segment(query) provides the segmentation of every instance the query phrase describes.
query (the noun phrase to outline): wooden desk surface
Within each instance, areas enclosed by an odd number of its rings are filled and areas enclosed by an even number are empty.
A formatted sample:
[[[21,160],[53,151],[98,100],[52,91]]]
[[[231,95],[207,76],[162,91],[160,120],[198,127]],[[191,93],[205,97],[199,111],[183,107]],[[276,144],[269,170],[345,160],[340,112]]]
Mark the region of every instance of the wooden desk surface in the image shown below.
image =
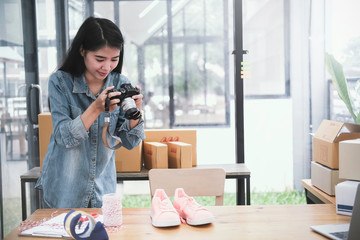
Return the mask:
[[[313,205],[289,205],[245,206],[212,206],[207,208],[215,215],[215,221],[213,224],[196,227],[184,224],[177,227],[167,228],[156,228],[151,225],[150,212],[150,208],[127,208],[123,209],[123,224],[120,230],[115,233],[109,233],[110,239],[130,239],[134,240],[139,239],[144,239],[148,240],[155,239],[189,239],[249,239],[253,240],[266,239],[326,239],[320,235],[311,231],[310,226],[315,225],[337,223],[346,223],[350,222],[350,217],[336,214],[334,205],[330,204],[315,204]],[[34,221],[49,217],[54,211],[54,209],[39,209],[28,218]],[[33,239],[43,240],[46,238],[18,237],[18,229],[14,229],[5,239],[7,240],[20,239],[28,240]],[[101,209],[81,209],[91,213],[96,212],[101,213]],[[62,209],[57,212],[66,212],[70,209]]]
[[[326,203],[330,203],[336,205],[336,200],[334,196],[331,196],[327,194],[318,188],[311,184],[311,179],[303,179],[302,182],[303,187],[305,188],[318,198],[323,202]]]

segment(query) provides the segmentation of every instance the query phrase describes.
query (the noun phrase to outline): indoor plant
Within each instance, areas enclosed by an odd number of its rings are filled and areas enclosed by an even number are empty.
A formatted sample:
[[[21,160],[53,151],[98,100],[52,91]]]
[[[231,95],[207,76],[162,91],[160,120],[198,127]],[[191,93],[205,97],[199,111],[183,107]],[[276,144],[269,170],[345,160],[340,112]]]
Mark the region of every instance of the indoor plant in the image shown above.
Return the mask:
[[[355,122],[355,123],[360,124],[360,115],[359,111],[356,111],[348,88],[347,81],[344,74],[342,65],[334,58],[332,54],[325,53],[325,61],[327,68],[328,71],[331,76],[332,82],[336,88],[339,96],[345,104]]]

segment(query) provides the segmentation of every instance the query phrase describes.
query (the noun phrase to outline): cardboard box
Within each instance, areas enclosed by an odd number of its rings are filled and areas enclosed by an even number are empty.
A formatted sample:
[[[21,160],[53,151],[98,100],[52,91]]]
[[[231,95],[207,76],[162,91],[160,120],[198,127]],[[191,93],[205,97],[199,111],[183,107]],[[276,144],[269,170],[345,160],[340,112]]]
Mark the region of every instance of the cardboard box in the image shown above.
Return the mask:
[[[45,113],[41,113],[38,115],[39,133],[39,146],[40,166],[40,172],[41,170],[43,161],[47,152],[48,145],[50,141],[51,135],[53,128],[51,116],[51,112],[43,112]]]
[[[167,143],[168,147],[168,164],[169,168],[192,168],[192,145],[187,143],[179,142],[169,142]]]
[[[157,142],[144,142],[144,165],[146,169],[159,168],[168,168],[168,148],[167,144],[165,144]]]
[[[164,143],[176,141],[191,144],[192,148],[192,166],[196,166],[197,164],[197,143],[196,130],[188,129],[148,129],[150,130],[145,130],[145,133],[146,137],[145,142],[159,142]]]
[[[351,216],[352,214],[352,210],[354,205],[356,193],[358,185],[360,182],[356,181],[345,181],[340,183],[335,187],[336,197],[336,213],[339,214]]]
[[[355,139],[353,140],[346,140],[339,143],[339,177],[350,180],[360,180],[360,139]]]
[[[327,167],[313,161],[311,163],[311,184],[315,186],[329,195],[334,196],[335,194],[335,186],[339,183],[345,180],[343,179],[339,179],[339,170],[331,169]]]
[[[142,168],[143,143],[141,142],[140,141],[139,145],[131,150],[125,149],[127,148],[122,147],[116,150],[115,151],[115,158],[116,172],[140,172]]]
[[[116,172],[137,172],[141,171],[142,167],[142,142],[138,146],[131,150],[128,150],[122,147],[115,151],[115,156]],[[40,166],[40,172],[41,170],[43,161],[46,154],[51,135],[53,128],[51,116],[51,112],[47,112],[38,114],[39,128],[39,144]]]
[[[339,142],[345,140],[360,138],[360,125],[356,124],[338,122],[327,120],[323,120],[319,127],[315,133],[313,140],[313,160],[326,166],[333,169],[339,169]]]

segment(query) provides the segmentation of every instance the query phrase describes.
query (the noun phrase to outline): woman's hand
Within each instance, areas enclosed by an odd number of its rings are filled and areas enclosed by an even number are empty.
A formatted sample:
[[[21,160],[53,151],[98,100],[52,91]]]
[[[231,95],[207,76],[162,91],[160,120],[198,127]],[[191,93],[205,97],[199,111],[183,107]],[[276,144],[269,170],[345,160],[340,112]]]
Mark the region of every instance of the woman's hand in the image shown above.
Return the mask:
[[[132,99],[134,99],[136,106],[139,110],[140,112],[142,108],[143,96],[140,92],[140,94],[132,96]],[[130,120],[130,129],[134,128],[139,122],[139,119],[135,120]],[[141,92],[141,87],[137,85],[136,88],[140,90]]]
[[[139,110],[141,111],[142,107],[143,100],[143,96],[140,92],[140,94],[132,96],[132,99],[134,99],[136,105]],[[137,85],[136,88],[140,90],[141,93],[141,87]]]
[[[91,126],[100,114],[105,111],[105,102],[108,96],[112,97],[122,94],[119,92],[113,92],[109,93],[107,92],[115,87],[113,86],[109,87],[108,87],[103,91],[102,91],[96,99],[86,110],[81,116],[81,119],[83,123],[86,130],[87,132]],[[109,110],[110,112],[114,110],[117,106],[117,103],[121,101],[118,99],[113,99],[112,101],[111,99],[109,106]]]
[[[108,91],[114,89],[114,86],[110,86],[112,87],[107,87],[97,98],[94,103],[97,109],[101,111],[99,112],[104,112],[105,110],[105,103],[107,98],[110,98],[121,95],[121,93],[117,91],[115,92],[109,92],[108,94]],[[109,105],[109,112],[111,112],[116,109],[120,100],[119,98],[114,98],[116,99],[110,100]]]

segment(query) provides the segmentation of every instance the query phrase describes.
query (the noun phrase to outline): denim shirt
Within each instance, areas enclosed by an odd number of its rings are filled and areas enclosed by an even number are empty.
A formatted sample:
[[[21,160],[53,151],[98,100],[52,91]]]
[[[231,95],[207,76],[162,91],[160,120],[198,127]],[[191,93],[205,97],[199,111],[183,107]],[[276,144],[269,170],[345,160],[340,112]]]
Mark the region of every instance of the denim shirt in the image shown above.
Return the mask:
[[[85,208],[89,206],[98,208],[102,207],[102,197],[105,193],[116,193],[116,184],[115,151],[107,148],[104,144],[102,138],[102,130],[104,123],[105,112],[101,113],[87,132],[80,117],[80,116],[96,98],[89,89],[84,76],[78,77],[73,77],[68,73],[58,70],[50,76],[48,89],[49,93],[53,129],[45,158],[44,158],[41,175],[35,187],[43,190],[43,199],[48,208]],[[131,149],[137,146],[145,137],[142,118],[136,127],[130,130],[129,120],[125,119],[123,110],[118,107],[110,114],[109,132],[121,138],[123,147]],[[108,86],[114,86],[119,89],[122,83],[130,83],[126,77],[118,73],[109,73],[101,92]],[[109,144],[114,145],[116,141],[113,137]]]

